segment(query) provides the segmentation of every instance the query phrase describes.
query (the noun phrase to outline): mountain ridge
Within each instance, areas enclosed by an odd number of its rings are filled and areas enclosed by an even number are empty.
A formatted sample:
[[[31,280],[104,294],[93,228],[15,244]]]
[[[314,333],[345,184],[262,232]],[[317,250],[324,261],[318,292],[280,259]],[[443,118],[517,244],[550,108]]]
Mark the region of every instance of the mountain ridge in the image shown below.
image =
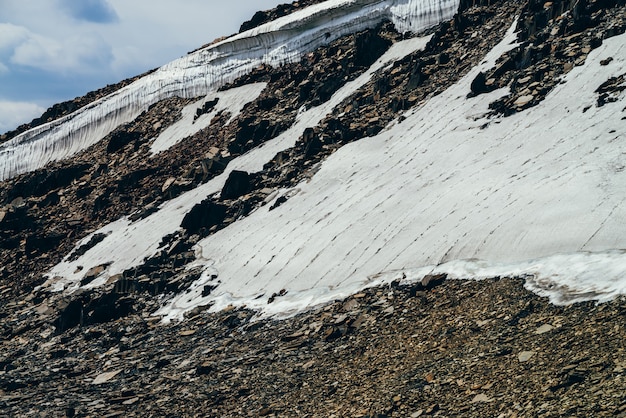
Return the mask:
[[[154,391],[182,389],[191,382],[211,394],[197,398],[193,406],[218,415],[296,415],[293,405],[279,405],[267,394],[244,385],[265,385],[257,373],[245,383],[232,378],[225,359],[206,359],[188,346],[181,352],[170,352],[150,367],[133,361],[159,356],[156,341],[160,329],[177,345],[197,333],[198,344],[222,344],[246,351],[250,345],[275,345],[278,340],[302,360],[280,376],[301,389],[310,381],[317,396],[351,393],[348,400],[307,414],[529,416],[544,408],[555,414],[586,415],[597,401],[606,415],[624,413],[623,402],[608,399],[620,390],[623,351],[609,357],[597,343],[578,360],[549,359],[544,339],[534,344],[528,337],[528,329],[562,323],[551,316],[568,317],[556,337],[565,348],[580,332],[593,341],[593,325],[623,317],[624,243],[621,241],[622,185],[619,136],[623,132],[624,43],[620,43],[626,26],[623,2],[462,2],[455,16],[414,37],[387,22],[334,39],[297,60],[274,68],[263,64],[205,97],[172,97],[157,102],[72,157],[1,182],[0,317],[4,320],[0,403],[14,413],[20,402],[54,384],[64,394],[56,406],[66,408],[66,415],[94,415],[96,410],[139,415],[143,398],[155,401]],[[367,348],[351,343],[377,333],[375,324],[367,332],[354,325],[360,317],[380,311],[390,329],[399,329],[409,311],[430,321],[418,331],[429,335],[429,350],[437,350],[434,342],[459,332],[454,345],[475,334],[473,323],[491,318],[511,318],[498,322],[497,336],[504,338],[487,351],[504,345],[503,359],[530,382],[513,394],[485,392],[457,383],[472,398],[460,405],[445,388],[457,378],[439,365],[454,360],[444,354],[417,362],[447,376],[422,377],[396,386],[401,393],[365,399],[328,382],[308,379],[294,370],[309,370],[309,350],[349,353]],[[442,307],[467,300],[469,322],[457,326],[450,311],[443,327],[435,323]],[[263,367],[277,368],[289,354],[277,347],[269,350]],[[590,403],[560,409],[553,394],[576,395]],[[624,327],[606,327],[606,346],[618,347]],[[27,378],[37,363],[49,358],[51,369]],[[167,369],[149,395],[140,386]],[[392,347],[383,343],[370,354],[379,362]],[[494,312],[481,294],[492,299],[511,291],[511,299],[500,299]],[[540,379],[552,376],[550,384],[530,398],[520,392],[541,389]],[[320,340],[303,338],[322,319]],[[413,383],[435,389],[429,394],[435,401],[411,389]],[[183,398],[174,397],[181,416],[203,413],[183,408]],[[84,383],[90,384],[87,396],[77,402],[77,389]],[[232,361],[246,376],[248,356]],[[46,410],[46,403],[28,403],[35,415]],[[265,317],[275,315],[297,318],[281,324]],[[523,285],[565,308],[522,290]],[[453,281],[452,278],[482,278],[480,283]],[[484,376],[503,379],[504,368]],[[472,364],[472,353],[453,354]],[[394,308],[386,292],[403,301]],[[534,255],[512,260],[508,252]],[[181,355],[191,354],[188,362],[178,368]],[[234,393],[225,383],[248,388]],[[519,312],[502,308],[520,302]],[[390,371],[408,366],[394,361]],[[587,300],[611,301],[596,307]],[[249,410],[237,409],[240,397]],[[400,335],[410,341],[408,328]]]

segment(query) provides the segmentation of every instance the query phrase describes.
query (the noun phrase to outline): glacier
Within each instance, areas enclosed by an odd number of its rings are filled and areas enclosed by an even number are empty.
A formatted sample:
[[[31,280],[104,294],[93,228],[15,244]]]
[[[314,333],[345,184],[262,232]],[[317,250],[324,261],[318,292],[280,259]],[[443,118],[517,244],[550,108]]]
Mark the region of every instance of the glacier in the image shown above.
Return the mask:
[[[82,266],[108,264],[109,266],[104,274],[83,288],[92,288],[104,284],[108,278],[135,266],[141,265],[144,259],[153,255],[159,250],[159,244],[165,235],[175,232],[179,227],[186,213],[208,196],[220,192],[229,174],[234,170],[253,172],[262,170],[264,163],[270,160],[279,152],[294,146],[301,133],[308,127],[315,126],[339,104],[371,79],[372,75],[381,68],[415,51],[425,47],[431,36],[409,39],[395,44],[362,75],[342,87],[326,102],[316,107],[300,112],[293,126],[275,138],[231,161],[222,174],[199,186],[163,204],[156,213],[135,222],[122,218],[92,233],[77,243],[77,248],[86,243],[96,234],[104,234],[107,238],[74,261],[67,257],[48,273],[49,279],[44,285],[56,291],[76,291],[80,286]]]
[[[589,55],[585,63],[564,76],[556,89],[538,106],[502,119],[487,117],[489,103],[506,93],[504,89],[470,99],[465,97],[477,72],[490,68],[516,38],[511,29],[505,39],[475,68],[459,82],[420,107],[408,111],[403,122],[393,124],[378,135],[346,145],[330,156],[311,180],[298,185],[287,202],[270,212],[267,206],[198,243],[199,261],[208,267],[196,286],[172,300],[157,313],[168,319],[179,319],[192,307],[212,303],[215,310],[231,304],[242,305],[270,314],[294,312],[400,278],[417,281],[427,274],[448,273],[450,277],[473,278],[504,276],[526,277],[526,287],[558,304],[587,300],[606,301],[626,292],[626,172],[624,166],[626,127],[622,119],[625,95],[617,102],[597,107],[595,89],[604,81],[626,71],[626,34],[611,38]],[[221,280],[218,289],[208,297],[202,297],[202,286],[216,276]],[[284,289],[288,293],[268,305],[267,297]],[[613,56],[615,66],[602,66],[600,60]]]
[[[626,172],[623,168],[625,127],[621,119],[625,98],[597,107],[595,90],[603,81],[626,72],[626,35],[612,37],[590,53],[585,62],[562,77],[561,82],[539,105],[505,118],[488,117],[488,104],[507,93],[506,88],[467,99],[471,82],[479,71],[489,70],[503,53],[515,46],[514,24],[503,39],[476,68],[447,90],[405,113],[403,122],[394,122],[379,134],[342,147],[321,164],[314,177],[292,189],[277,191],[273,198],[287,194],[291,199],[269,212],[269,204],[197,243],[195,267],[205,269],[201,277],[186,291],[169,299],[157,313],[167,320],[181,319],[193,307],[211,305],[214,311],[231,304],[248,307],[272,315],[291,313],[348,295],[364,288],[400,279],[417,280],[427,274],[443,272],[462,279],[512,275],[526,278],[526,287],[556,303],[590,300],[604,301],[626,292],[626,229]],[[368,81],[374,71],[425,45],[427,37],[398,42],[362,76],[340,89],[327,103],[300,113],[294,126],[276,138],[232,161],[224,174],[160,206],[159,211],[135,223],[123,218],[97,231],[108,236],[74,262],[67,258],[50,270],[44,288],[71,293],[81,289],[79,266],[110,265],[100,277],[81,288],[103,286],[111,276],[142,263],[143,259],[156,253],[162,237],[176,230],[186,212],[209,195],[219,192],[231,170],[257,171],[279,151],[292,146],[305,127],[315,126],[334,107]],[[216,283],[220,284],[209,296],[202,296],[203,285]],[[267,297],[284,289],[288,293],[268,305]],[[612,65],[599,64],[610,55]]]
[[[384,20],[391,20],[401,32],[418,32],[453,17],[458,7],[459,0],[331,0],[309,7],[247,31],[195,52],[170,63],[131,84],[64,117],[27,131],[0,146],[0,181],[43,167],[47,163],[67,158],[96,143],[120,125],[133,120],[151,105],[169,97],[194,98],[204,96],[262,64],[275,66],[299,60],[302,55],[345,35],[376,26]]]

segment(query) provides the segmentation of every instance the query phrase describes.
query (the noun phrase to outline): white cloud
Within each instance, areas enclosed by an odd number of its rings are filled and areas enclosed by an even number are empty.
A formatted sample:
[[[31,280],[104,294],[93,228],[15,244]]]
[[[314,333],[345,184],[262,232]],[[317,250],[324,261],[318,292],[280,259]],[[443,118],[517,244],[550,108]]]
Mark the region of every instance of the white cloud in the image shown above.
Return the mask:
[[[0,58],[8,59],[10,63],[39,69],[50,72],[74,73],[79,74],[90,73],[110,69],[110,65],[114,58],[111,47],[104,41],[100,35],[92,31],[86,31],[79,35],[64,36],[60,37],[47,36],[31,31],[25,27],[12,24],[0,23]],[[0,66],[0,74],[4,68]],[[4,65],[5,72],[9,69]]]
[[[0,100],[0,133],[3,133],[15,128],[21,124],[29,122],[34,118],[41,116],[46,109],[34,103],[5,101]]]
[[[100,37],[88,34],[81,37],[72,37],[60,40],[53,39],[30,33],[28,39],[16,47],[11,58],[11,63],[36,68],[50,72],[73,73],[79,74],[96,72],[108,69],[113,59],[111,48]]]
[[[9,23],[0,23],[0,52],[12,50],[15,46],[29,38],[29,31],[24,27],[16,25]]]

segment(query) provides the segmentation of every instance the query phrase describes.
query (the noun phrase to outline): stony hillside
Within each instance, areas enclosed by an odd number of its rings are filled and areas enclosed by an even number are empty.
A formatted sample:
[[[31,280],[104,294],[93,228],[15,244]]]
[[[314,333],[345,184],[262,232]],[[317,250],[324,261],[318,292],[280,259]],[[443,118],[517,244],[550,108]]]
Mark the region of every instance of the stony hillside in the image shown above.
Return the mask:
[[[498,279],[473,282],[434,280],[429,286],[396,284],[370,289],[319,309],[284,320],[254,320],[254,311],[229,309],[213,314],[193,314],[185,322],[162,325],[146,315],[134,314],[109,322],[70,329],[60,334],[45,321],[30,329],[23,329],[3,343],[0,408],[3,416],[165,416],[387,417],[535,417],[626,417],[626,354],[624,350],[626,302],[623,298],[606,304],[584,303],[558,308],[523,289],[520,279]],[[19,320],[5,325],[20,327]],[[16,311],[25,305],[11,305]]]
[[[610,136],[609,163],[601,167],[605,197],[595,207],[601,213],[604,200],[613,205],[586,244],[601,236],[603,225],[619,225],[622,198],[612,196],[623,187],[619,157],[626,113],[625,48],[598,58],[592,55],[621,37],[626,30],[626,6],[622,0],[537,1],[460,1],[456,15],[419,33],[403,32],[390,20],[335,38],[281,66],[262,64],[205,96],[173,96],[160,101],[71,156],[0,182],[0,416],[625,416],[624,298],[597,305],[592,300],[607,299],[598,287],[567,288],[570,282],[547,282],[523,272],[479,281],[445,280],[446,274],[408,276],[399,270],[370,272],[391,276],[382,286],[373,279],[350,295],[340,292],[343,277],[319,277],[326,285],[312,288],[314,296],[269,277],[239,277],[255,298],[237,298],[220,268],[216,247],[225,246],[233,227],[262,212],[284,217],[304,184],[313,183],[331,156],[396,129],[434,99],[443,96],[471,74],[471,82],[458,101],[483,98],[488,105],[480,114],[464,115],[470,130],[489,132],[490,126],[508,126],[511,131],[526,129],[516,117],[540,110],[571,72],[583,71],[591,55],[599,69],[617,69],[613,77],[593,80],[594,101],[584,106],[581,116],[609,108],[611,122],[585,127]],[[52,108],[42,119],[7,136],[7,140],[46,121],[58,119],[125,88],[133,79]],[[321,5],[325,2],[302,1],[257,14],[242,26],[242,33]],[[625,246],[617,229],[600,245],[621,263]],[[559,307],[523,288],[524,284],[541,294],[588,301]],[[283,252],[293,259],[305,250],[284,242]],[[334,211],[319,203],[320,226]],[[434,186],[444,194],[454,170]],[[455,151],[451,149],[434,160],[441,165]],[[575,170],[552,175],[573,181]],[[339,231],[344,225],[328,223],[324,230]],[[441,238],[460,245],[465,236]],[[508,164],[504,155],[486,165]],[[371,234],[392,247],[394,239]],[[438,209],[439,194],[426,206]],[[364,9],[377,2],[358,1]],[[524,240],[522,232],[506,241]],[[280,319],[258,313],[278,312]],[[488,54],[499,51],[492,65]],[[546,213],[552,219],[570,215]],[[461,201],[448,216],[461,211]],[[117,233],[124,239],[110,244]],[[307,259],[313,264],[322,252]],[[203,249],[216,259],[206,260]],[[546,137],[558,135],[547,128]]]

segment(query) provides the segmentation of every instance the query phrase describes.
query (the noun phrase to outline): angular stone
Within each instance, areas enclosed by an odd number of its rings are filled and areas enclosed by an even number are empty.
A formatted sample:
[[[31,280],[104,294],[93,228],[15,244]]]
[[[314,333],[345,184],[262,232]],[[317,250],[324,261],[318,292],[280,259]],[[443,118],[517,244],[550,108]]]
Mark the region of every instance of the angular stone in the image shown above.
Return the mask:
[[[169,177],[165,182],[162,187],[161,190],[163,193],[169,189],[172,184],[176,181],[176,178],[172,177]]]
[[[107,153],[110,154],[118,152],[128,144],[132,142],[137,141],[142,135],[138,132],[127,132],[121,129],[111,134],[107,147]]]
[[[520,107],[525,105],[531,102],[534,98],[534,96],[532,95],[524,95],[520,97],[514,102],[514,105]]]
[[[549,332],[555,328],[551,325],[549,324],[545,324],[541,326],[535,331],[535,334],[539,334],[537,335],[543,334]]]
[[[201,228],[209,228],[219,224],[224,221],[226,214],[226,207],[215,203],[208,199],[207,199],[196,205],[186,214],[181,223],[181,227],[186,230],[191,234],[198,232]]]
[[[92,382],[93,385],[97,385],[109,382],[122,372],[122,370],[117,370],[115,371],[102,373],[95,378]]]
[[[244,195],[249,192],[251,188],[250,176],[246,171],[233,170],[229,175],[221,192],[220,199],[223,200],[227,200],[236,199]]]
[[[519,352],[518,358],[519,362],[526,362],[530,360],[536,353],[537,352],[531,351],[524,351],[520,353]]]
[[[493,400],[484,394],[478,394],[472,399],[471,403],[477,403],[490,402]]]
[[[91,268],[86,272],[81,281],[81,285],[83,285],[87,284],[92,281],[105,271],[108,268],[109,264],[104,264],[96,266],[95,266]]]
[[[421,285],[424,289],[428,289],[429,290],[440,285],[444,282],[447,277],[447,274],[443,273],[445,274],[438,274],[428,275],[424,276],[422,280],[421,281]]]

